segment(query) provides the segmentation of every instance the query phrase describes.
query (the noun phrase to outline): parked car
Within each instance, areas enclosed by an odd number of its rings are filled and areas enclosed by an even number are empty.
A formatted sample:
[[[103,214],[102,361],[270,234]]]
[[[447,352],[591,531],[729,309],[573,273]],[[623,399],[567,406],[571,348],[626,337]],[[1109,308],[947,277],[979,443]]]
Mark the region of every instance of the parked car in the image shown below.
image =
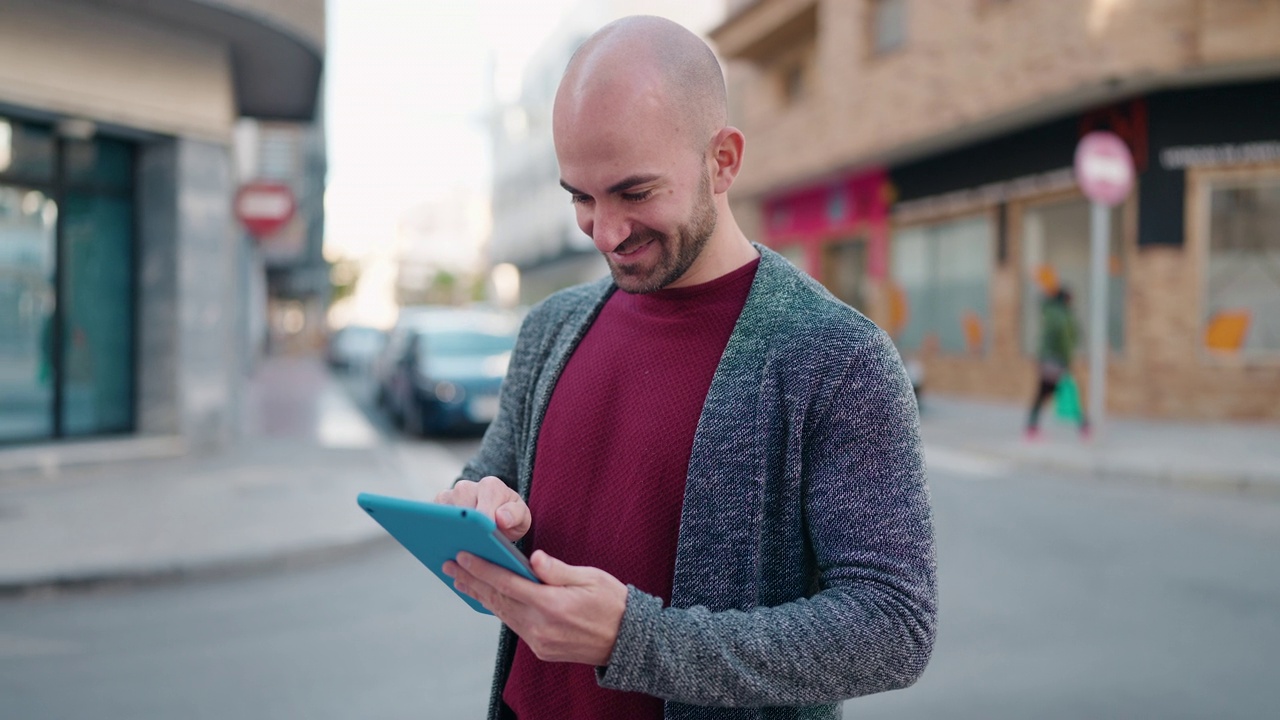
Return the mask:
[[[404,355],[407,345],[416,326],[433,316],[446,316],[458,312],[456,309],[436,306],[410,306],[401,309],[395,324],[388,332],[386,340],[372,363],[370,372],[376,400],[379,405],[389,409],[391,384],[397,365]]]
[[[420,435],[484,429],[497,414],[499,389],[506,372],[518,328],[517,319],[504,314],[481,311],[458,310],[423,315],[407,323],[400,350],[392,369],[386,391],[386,404],[389,411],[409,434]]]
[[[358,325],[348,325],[334,331],[329,337],[326,353],[326,358],[329,365],[336,370],[345,371],[367,371],[386,342],[386,333],[376,328]]]

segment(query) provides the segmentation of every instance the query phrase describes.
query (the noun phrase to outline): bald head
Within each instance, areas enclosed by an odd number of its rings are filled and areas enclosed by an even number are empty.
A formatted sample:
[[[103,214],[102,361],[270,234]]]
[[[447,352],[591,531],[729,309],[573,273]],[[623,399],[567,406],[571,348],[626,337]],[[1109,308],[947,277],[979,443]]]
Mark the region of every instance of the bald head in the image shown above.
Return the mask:
[[[587,39],[570,60],[556,96],[554,115],[557,126],[585,116],[597,116],[601,105],[619,114],[636,110],[636,102],[670,125],[666,130],[686,136],[698,151],[702,151],[706,142],[727,123],[725,83],[718,60],[705,42],[684,27],[667,19],[650,16],[632,16],[610,23]]]

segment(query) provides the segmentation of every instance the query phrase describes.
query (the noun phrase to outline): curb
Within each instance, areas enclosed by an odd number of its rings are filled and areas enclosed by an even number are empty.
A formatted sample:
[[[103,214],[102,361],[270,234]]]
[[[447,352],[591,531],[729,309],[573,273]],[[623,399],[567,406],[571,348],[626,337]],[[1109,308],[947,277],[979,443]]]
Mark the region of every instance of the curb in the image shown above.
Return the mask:
[[[17,580],[0,580],[0,598],[28,598],[146,586],[162,586],[196,580],[204,581],[254,576],[276,571],[306,569],[337,560],[362,556],[381,547],[394,544],[394,540],[385,533],[371,533],[366,537],[345,541],[247,556],[218,559],[188,564],[181,563],[154,567],[113,570],[97,570]]]
[[[98,440],[69,441],[0,449],[0,471],[20,473],[36,474],[46,479],[57,477],[62,469],[90,465],[181,457],[191,451],[185,439],[179,435],[160,435]]]
[[[925,442],[926,446],[952,453],[964,454],[1021,468],[1088,476],[1095,479],[1193,490],[1202,492],[1245,495],[1263,497],[1280,497],[1280,475],[1260,476],[1250,473],[1181,473],[1168,468],[1119,467],[1105,461],[1087,460],[1073,462],[1054,458],[1031,458],[1024,455],[938,443]]]

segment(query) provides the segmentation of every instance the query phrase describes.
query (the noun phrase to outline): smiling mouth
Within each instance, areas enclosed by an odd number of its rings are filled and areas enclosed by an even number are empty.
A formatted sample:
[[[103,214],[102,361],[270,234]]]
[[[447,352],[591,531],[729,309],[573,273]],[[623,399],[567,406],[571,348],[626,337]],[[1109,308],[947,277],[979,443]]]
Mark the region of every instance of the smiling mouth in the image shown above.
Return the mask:
[[[615,249],[612,254],[625,257],[633,254],[642,249],[653,242],[653,238],[649,238],[624,249],[621,247]]]

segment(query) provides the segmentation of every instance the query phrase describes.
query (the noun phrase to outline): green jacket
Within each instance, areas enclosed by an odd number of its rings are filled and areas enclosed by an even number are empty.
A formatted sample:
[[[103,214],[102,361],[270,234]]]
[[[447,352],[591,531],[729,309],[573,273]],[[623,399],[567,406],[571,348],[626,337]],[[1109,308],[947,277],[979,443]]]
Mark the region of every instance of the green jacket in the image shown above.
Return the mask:
[[[1077,345],[1078,331],[1075,320],[1066,304],[1057,299],[1050,299],[1044,302],[1042,314],[1042,322],[1039,360],[1055,362],[1065,368],[1069,367]]]

